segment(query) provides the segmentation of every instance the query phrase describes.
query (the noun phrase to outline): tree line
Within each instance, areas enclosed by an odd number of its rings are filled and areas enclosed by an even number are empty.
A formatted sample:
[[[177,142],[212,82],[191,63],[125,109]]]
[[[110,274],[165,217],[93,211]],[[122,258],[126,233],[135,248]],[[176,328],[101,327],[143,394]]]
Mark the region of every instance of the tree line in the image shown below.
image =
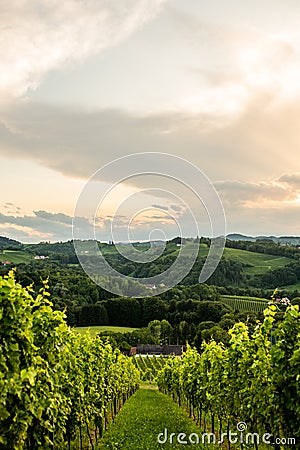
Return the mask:
[[[300,260],[300,248],[295,245],[284,245],[277,243],[270,239],[259,239],[254,242],[245,240],[234,240],[226,239],[226,244],[224,245],[228,248],[233,248],[253,252],[285,257],[296,259]]]

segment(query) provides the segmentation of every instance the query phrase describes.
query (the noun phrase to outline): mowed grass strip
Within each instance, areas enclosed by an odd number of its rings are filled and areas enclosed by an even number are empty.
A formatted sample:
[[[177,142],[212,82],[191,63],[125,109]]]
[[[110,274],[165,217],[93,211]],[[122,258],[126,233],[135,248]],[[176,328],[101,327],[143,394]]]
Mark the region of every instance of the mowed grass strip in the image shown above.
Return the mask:
[[[138,329],[136,328],[125,327],[111,326],[92,326],[88,327],[76,327],[75,330],[81,334],[86,334],[84,333],[88,332],[93,336],[99,333],[110,331],[108,332],[121,333],[131,332]]]
[[[188,440],[190,433],[196,433],[199,437],[201,443],[201,430],[188,416],[184,411],[180,408],[168,397],[157,390],[151,389],[140,389],[127,401],[118,414],[114,422],[110,424],[102,440],[99,448],[102,450],[140,450],[173,449],[193,448],[204,449],[203,444],[178,444],[177,437],[179,433],[186,433],[187,437],[181,437],[182,440]],[[166,428],[168,431],[168,443],[159,443],[157,439],[159,433],[163,433]],[[176,433],[172,439],[173,443],[170,443],[170,433]],[[164,440],[162,435],[161,437],[162,441]]]

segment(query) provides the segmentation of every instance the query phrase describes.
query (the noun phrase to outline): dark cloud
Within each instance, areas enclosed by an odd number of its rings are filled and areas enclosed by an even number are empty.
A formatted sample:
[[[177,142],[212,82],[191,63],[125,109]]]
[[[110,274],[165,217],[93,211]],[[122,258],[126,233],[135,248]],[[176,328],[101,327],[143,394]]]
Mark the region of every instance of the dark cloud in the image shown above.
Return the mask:
[[[42,218],[35,214],[33,216],[27,215],[22,216],[6,215],[0,213],[0,222],[1,224],[5,223],[9,223],[17,225],[26,227],[30,227],[36,230],[45,232],[49,230],[49,226],[52,226],[52,231],[56,229],[66,229],[71,227],[71,218],[69,224],[58,222],[55,220]]]
[[[147,115],[134,115],[118,110],[104,110],[90,113],[28,102],[13,105],[0,116],[7,126],[0,128],[0,154],[7,157],[29,159],[69,176],[87,178],[103,165],[119,157],[129,154],[150,151],[161,151],[186,158],[194,163],[212,179],[224,179],[224,170],[228,179],[252,180],[265,178],[271,173],[278,173],[280,167],[285,167],[287,172],[294,172],[299,162],[300,146],[298,136],[300,109],[299,102],[290,103],[278,109],[273,108],[273,101],[277,96],[269,93],[259,95],[251,101],[243,114],[229,122],[203,115],[191,115],[173,112]],[[132,182],[147,183],[146,176],[144,180],[129,180]],[[172,130],[167,134],[163,133],[166,128]]]
[[[143,216],[146,218],[157,220],[163,220],[161,221],[170,220],[170,217],[167,215],[151,215],[147,216]]]
[[[227,216],[227,225],[229,232],[238,232],[246,234],[251,230],[250,234],[254,236],[263,234],[266,235],[275,235],[279,236],[284,234],[289,235],[300,235],[298,226],[299,220],[299,206],[295,205],[292,207],[278,202],[278,204],[271,207],[273,208],[263,207],[264,206],[249,208],[242,208],[240,207],[235,210],[232,210],[230,215]]]
[[[71,225],[72,221],[72,217],[69,216],[63,213],[52,213],[42,210],[38,210],[40,211],[34,211],[35,216],[39,218],[44,219],[48,221],[51,221],[63,224]]]
[[[172,204],[170,207],[172,207],[170,208],[177,212],[181,212],[182,211],[182,207],[181,207],[177,205]]]
[[[31,160],[69,176],[87,178],[104,164],[124,155],[146,151],[161,151],[186,158],[195,164],[213,180],[225,180],[214,183],[224,203],[228,219],[236,210],[248,202],[278,202],[293,201],[298,195],[300,145],[299,140],[299,128],[300,106],[299,102],[289,103],[277,109],[273,104],[276,97],[272,94],[256,96],[240,117],[228,123],[211,124],[204,115],[193,116],[181,113],[165,113],[139,116],[116,110],[106,110],[90,113],[28,102],[11,105],[10,109],[0,115],[7,125],[0,129],[0,154],[11,158]],[[23,216],[21,225],[31,227],[41,232],[47,229],[60,239],[71,237],[71,219],[62,214],[50,216],[50,213],[37,211],[35,216]],[[240,228],[244,224],[251,229],[252,218],[245,211],[239,217]],[[147,177],[140,177],[129,181],[143,187],[148,184]],[[187,194],[184,198],[188,206],[194,203]],[[182,171],[182,177],[189,180],[188,175]],[[167,185],[155,186],[169,188],[170,184],[169,179]],[[14,217],[14,223],[18,224],[19,217]],[[283,167],[286,174],[279,177]],[[162,131],[166,129],[173,130],[167,134]],[[256,213],[252,209],[251,214],[255,219]],[[162,188],[161,197],[166,198]],[[268,180],[271,172],[273,178]]]
[[[15,229],[11,226],[6,226],[8,227],[1,227],[0,230],[0,235],[1,235],[26,243],[32,243],[37,242],[42,239],[42,235],[40,239],[39,239],[29,230],[30,231],[26,231],[19,229]],[[61,239],[56,239],[59,240]]]
[[[236,205],[240,206],[242,205],[246,205],[250,202],[254,204],[257,203],[258,207],[262,201],[267,202],[282,202],[293,201],[298,198],[298,192],[289,186],[272,180],[264,182],[253,183],[249,182],[234,181],[230,180],[231,181],[220,181],[215,183],[215,187],[220,194],[223,201],[229,209]]]
[[[152,204],[152,207],[158,209],[165,210],[163,211],[167,211],[170,209],[167,207],[162,205],[156,204]]]
[[[114,215],[107,215],[102,217],[102,216],[97,217],[100,219],[108,219],[106,218],[111,219],[128,219],[127,216],[118,214]]]
[[[52,213],[45,211],[37,211],[32,215],[26,215],[20,216],[4,214],[0,213],[0,234],[5,234],[9,236],[19,236],[19,238],[26,238],[26,242],[35,242],[46,237],[52,241],[61,240],[68,240],[72,238],[72,217],[62,213]],[[82,237],[90,236],[90,223],[88,219],[83,217],[77,218],[77,222],[86,233]]]
[[[285,174],[281,176],[278,180],[279,182],[286,183],[296,188],[300,189],[300,173],[293,173],[291,174]]]
[[[4,202],[3,209],[5,210],[6,214],[17,215],[20,213],[21,209],[20,207],[11,202],[6,202],[5,204]]]

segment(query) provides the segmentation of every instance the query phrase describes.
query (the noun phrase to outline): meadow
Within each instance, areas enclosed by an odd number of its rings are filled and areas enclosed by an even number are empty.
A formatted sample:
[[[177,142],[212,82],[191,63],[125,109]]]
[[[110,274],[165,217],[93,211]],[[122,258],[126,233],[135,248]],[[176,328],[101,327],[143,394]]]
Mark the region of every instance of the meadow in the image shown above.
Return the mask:
[[[251,252],[249,251],[229,248],[225,248],[224,252],[224,256],[235,261],[246,265],[245,272],[252,275],[262,274],[269,270],[283,267],[291,262],[290,258],[260,253]]]
[[[91,326],[89,327],[77,327],[76,326],[75,331],[80,333],[82,335],[86,334],[87,332],[92,336],[94,336],[102,332],[123,333],[131,332],[137,329],[137,328],[126,327],[116,326]]]
[[[29,263],[33,260],[33,255],[25,251],[4,250],[3,249],[3,253],[0,253],[0,262],[4,261],[8,261],[14,264]]]

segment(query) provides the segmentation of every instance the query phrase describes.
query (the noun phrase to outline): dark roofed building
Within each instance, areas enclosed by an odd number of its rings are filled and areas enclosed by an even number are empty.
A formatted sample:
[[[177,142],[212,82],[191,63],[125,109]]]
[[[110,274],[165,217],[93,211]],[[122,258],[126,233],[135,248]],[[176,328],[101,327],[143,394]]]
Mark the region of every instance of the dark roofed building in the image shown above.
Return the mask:
[[[186,351],[186,346],[184,345],[159,345],[145,344],[141,344],[136,346],[136,354],[163,355],[171,355],[173,354],[177,356],[182,356],[182,353]]]

